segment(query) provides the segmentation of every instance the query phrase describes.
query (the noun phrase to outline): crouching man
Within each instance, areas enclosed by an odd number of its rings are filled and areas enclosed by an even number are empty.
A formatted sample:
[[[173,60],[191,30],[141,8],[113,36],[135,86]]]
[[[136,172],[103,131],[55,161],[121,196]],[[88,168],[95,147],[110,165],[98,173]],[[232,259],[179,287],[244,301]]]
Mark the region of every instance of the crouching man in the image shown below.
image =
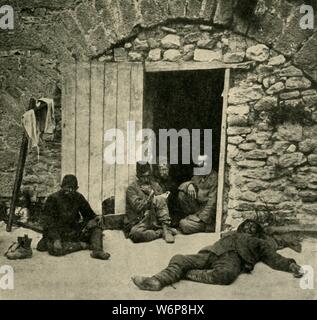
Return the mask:
[[[67,175],[62,179],[61,190],[49,196],[46,201],[42,217],[41,217],[43,228],[43,237],[37,247],[38,251],[48,251],[49,255],[60,256],[68,254],[72,252],[91,249],[92,250],[91,257],[98,259],[105,260],[109,259],[110,254],[103,251],[103,237],[101,225],[101,219],[96,215],[83,195],[77,192],[78,186],[77,178],[73,175]]]
[[[170,228],[171,219],[169,213],[167,201],[169,194],[167,191],[165,194],[159,184],[153,180],[150,164],[146,162],[137,162],[137,166],[136,171],[137,181],[133,183],[128,187],[126,195],[126,209],[125,232],[128,237],[134,242],[148,242],[163,237],[167,243],[173,243],[175,234],[174,230]]]
[[[181,230],[184,234],[191,234],[201,232],[210,232],[214,230],[215,224],[217,193],[217,184],[218,180],[217,173],[212,170],[208,174],[202,175],[194,175],[190,181],[182,183],[179,187],[178,199],[179,205],[186,217],[180,221],[179,226]],[[198,156],[198,167],[211,168],[209,161],[212,160],[206,155]]]
[[[236,232],[231,232],[224,236],[213,245],[203,248],[198,254],[188,255],[176,255],[170,261],[168,267],[152,277],[143,277],[137,276],[132,278],[133,281],[141,290],[158,291],[167,286],[177,282],[183,279],[209,284],[222,285],[228,285],[235,281],[238,276],[242,273],[250,273],[253,269],[256,263],[261,261],[269,266],[273,269],[292,273],[296,277],[301,277],[303,274],[300,267],[295,260],[286,258],[276,252],[276,248],[271,242],[266,240],[261,226],[254,221],[248,220],[241,225]]]

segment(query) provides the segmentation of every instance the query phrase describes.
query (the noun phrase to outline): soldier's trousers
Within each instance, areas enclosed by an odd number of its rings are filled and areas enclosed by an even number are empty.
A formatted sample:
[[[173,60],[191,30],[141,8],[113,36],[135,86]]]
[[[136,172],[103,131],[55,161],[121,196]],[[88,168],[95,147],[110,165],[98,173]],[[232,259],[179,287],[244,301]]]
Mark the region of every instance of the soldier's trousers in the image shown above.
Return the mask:
[[[213,253],[200,253],[192,255],[176,255],[171,259],[167,268],[154,276],[163,286],[167,286],[177,282],[182,279],[186,279],[210,284],[225,285],[231,284],[238,276],[242,271],[242,262],[240,257],[237,253],[232,251],[218,256]],[[201,274],[199,278],[195,279],[187,277],[187,273],[192,270],[200,270]]]
[[[62,249],[56,249],[54,245],[54,240],[47,240],[47,249],[49,254],[55,256],[61,256],[82,250],[87,249],[87,246],[83,247],[82,243],[86,243],[92,251],[99,251],[103,250],[103,230],[99,227],[95,227],[88,230],[82,231],[84,230],[79,230],[73,238],[73,240],[71,236],[69,239],[62,240]]]
[[[187,194],[183,192],[179,192],[178,197],[178,201],[181,208],[186,217],[180,220],[179,225],[179,226],[181,230],[184,234],[190,234],[202,232],[205,232],[208,226],[202,221],[200,219],[196,213],[200,210],[201,210],[203,206],[202,205],[198,203],[198,201],[194,199],[190,199],[190,198]]]
[[[162,237],[162,226],[164,225],[169,226],[171,223],[171,219],[169,213],[167,202],[165,198],[159,196],[155,196],[153,200],[153,205],[152,209],[145,213],[145,217],[138,223],[132,227],[129,234],[129,238],[135,243],[142,242],[148,242]]]

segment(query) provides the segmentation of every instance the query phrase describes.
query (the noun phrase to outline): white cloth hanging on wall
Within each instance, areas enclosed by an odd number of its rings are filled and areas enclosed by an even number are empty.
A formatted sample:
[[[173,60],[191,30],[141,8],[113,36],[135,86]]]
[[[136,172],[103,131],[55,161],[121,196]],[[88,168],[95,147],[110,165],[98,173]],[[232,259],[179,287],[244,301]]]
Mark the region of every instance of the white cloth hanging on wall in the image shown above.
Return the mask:
[[[39,132],[37,126],[37,122],[35,113],[36,112],[32,109],[24,113],[22,117],[22,123],[25,130],[28,136],[30,142],[30,146],[31,148],[36,147],[38,147],[39,143]]]
[[[53,99],[47,98],[41,98],[37,101],[36,105],[38,108],[43,101],[47,107],[40,109],[36,112],[32,109],[25,112],[22,117],[22,123],[28,136],[30,143],[30,148],[37,147],[38,158],[39,156],[40,133],[53,134],[56,128],[54,103]]]
[[[49,134],[53,134],[55,130],[56,126],[55,117],[55,113],[54,100],[50,98],[40,98],[38,101],[38,103],[42,102],[46,103],[47,106],[45,118],[45,123],[43,133]]]

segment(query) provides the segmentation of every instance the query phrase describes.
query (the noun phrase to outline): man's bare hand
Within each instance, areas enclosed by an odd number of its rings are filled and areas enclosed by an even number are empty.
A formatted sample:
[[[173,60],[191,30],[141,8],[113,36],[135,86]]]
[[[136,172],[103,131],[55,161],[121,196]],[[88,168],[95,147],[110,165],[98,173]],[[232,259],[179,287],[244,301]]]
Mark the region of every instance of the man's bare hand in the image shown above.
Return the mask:
[[[294,277],[297,278],[301,278],[304,274],[304,272],[301,266],[295,263],[293,263],[290,265],[290,269],[293,274]]]
[[[90,220],[89,221],[84,228],[88,230],[94,228],[101,226],[103,222],[102,219],[103,219],[102,216],[96,216],[96,217]]]
[[[160,196],[166,199],[169,197],[170,193],[169,191],[168,191],[164,193]]]
[[[195,188],[193,184],[190,184],[188,187],[187,192],[188,196],[193,200],[196,199],[196,192]]]
[[[201,220],[198,216],[197,214],[191,214],[187,216],[187,219],[192,220],[190,221],[201,222]]]
[[[93,219],[95,220],[97,224],[101,224],[103,221],[103,217],[100,215],[97,216]]]
[[[104,224],[103,217],[104,216],[99,215],[95,217],[94,220],[96,221],[96,225],[99,227],[103,228],[103,222]]]
[[[96,225],[97,225],[95,220],[93,219],[91,220],[86,224],[85,229],[88,230],[96,227]]]
[[[151,195],[150,194],[153,190],[153,188],[149,185],[141,185],[140,187],[143,192],[147,195]]]

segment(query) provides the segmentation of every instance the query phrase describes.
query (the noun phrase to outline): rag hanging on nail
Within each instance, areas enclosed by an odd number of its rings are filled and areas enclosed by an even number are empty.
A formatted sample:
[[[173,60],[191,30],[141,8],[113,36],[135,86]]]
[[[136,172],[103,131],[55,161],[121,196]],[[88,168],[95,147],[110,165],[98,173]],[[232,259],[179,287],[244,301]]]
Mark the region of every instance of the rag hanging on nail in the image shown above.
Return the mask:
[[[22,117],[22,123],[29,139],[29,149],[37,148],[38,160],[39,162],[39,145],[41,141],[41,136],[44,132],[44,134],[53,134],[56,126],[55,121],[55,114],[54,103],[53,99],[47,98],[39,98],[36,104],[37,110],[31,109],[24,113]],[[44,107],[40,106],[44,103]]]

